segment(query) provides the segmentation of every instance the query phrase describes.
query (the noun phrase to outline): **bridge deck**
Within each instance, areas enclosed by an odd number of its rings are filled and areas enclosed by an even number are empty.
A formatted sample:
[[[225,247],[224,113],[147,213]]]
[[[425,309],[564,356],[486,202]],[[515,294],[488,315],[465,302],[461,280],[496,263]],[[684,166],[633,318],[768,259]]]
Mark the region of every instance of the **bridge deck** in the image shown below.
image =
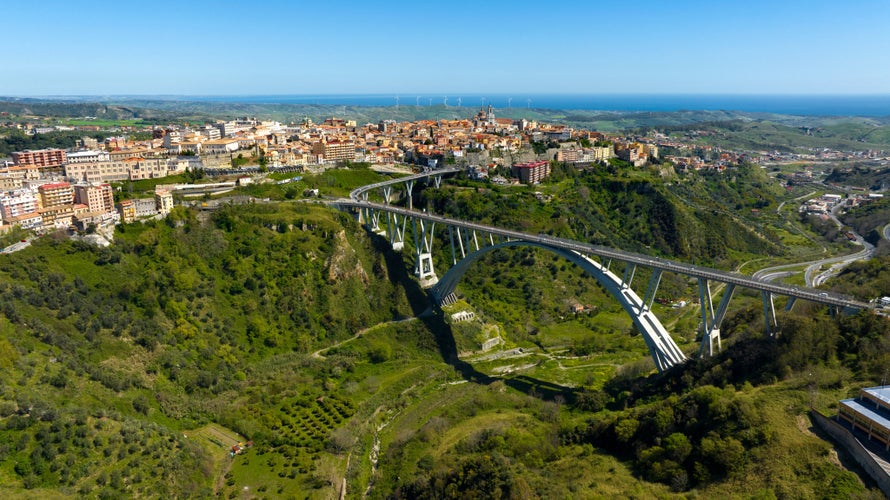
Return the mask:
[[[839,307],[857,309],[872,309],[874,305],[845,296],[812,288],[779,284],[733,272],[728,272],[706,267],[687,264],[667,259],[539,234],[535,235],[446,217],[384,204],[360,200],[361,195],[371,190],[416,179],[459,172],[459,167],[431,171],[381,182],[359,188],[350,193],[351,199],[338,201],[337,205],[359,208],[368,208],[432,222],[438,224],[491,234],[507,238],[533,242],[580,253],[584,255],[595,255],[605,259],[612,259],[685,275],[725,283],[729,283],[747,288]]]

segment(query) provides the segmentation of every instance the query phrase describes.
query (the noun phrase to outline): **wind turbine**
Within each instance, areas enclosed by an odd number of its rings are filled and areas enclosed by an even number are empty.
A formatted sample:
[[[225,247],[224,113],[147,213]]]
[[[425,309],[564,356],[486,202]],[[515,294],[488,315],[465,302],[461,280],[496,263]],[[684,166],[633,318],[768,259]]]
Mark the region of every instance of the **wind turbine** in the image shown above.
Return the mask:
[[[397,110],[399,107],[399,97],[397,94],[395,97],[396,107]]]
[[[416,96],[416,106],[419,106],[419,100],[421,96]]]
[[[510,108],[511,106],[512,101],[512,97],[508,97],[507,102],[508,106],[506,107]]]
[[[446,107],[448,106],[447,101],[448,103],[448,99],[447,96],[444,96],[443,101],[444,106]]]
[[[459,96],[457,100],[458,104],[458,107],[461,107],[461,99]]]
[[[432,100],[430,97],[428,100],[428,106],[431,106],[431,102]]]
[[[531,100],[529,97],[527,100],[527,108],[530,108],[530,104]]]

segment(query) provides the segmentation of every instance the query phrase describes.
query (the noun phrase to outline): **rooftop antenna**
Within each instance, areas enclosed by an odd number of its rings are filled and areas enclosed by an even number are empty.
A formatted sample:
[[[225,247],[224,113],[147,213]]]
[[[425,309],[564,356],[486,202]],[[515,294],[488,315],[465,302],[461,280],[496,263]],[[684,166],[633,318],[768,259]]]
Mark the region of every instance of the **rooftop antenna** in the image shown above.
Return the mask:
[[[396,107],[397,110],[399,107],[399,97],[397,94],[395,97]]]
[[[507,102],[508,106],[506,107],[510,108],[511,106],[512,101],[512,97],[508,97]]]
[[[443,101],[444,106],[447,107],[447,102],[448,100],[447,96],[444,96]]]

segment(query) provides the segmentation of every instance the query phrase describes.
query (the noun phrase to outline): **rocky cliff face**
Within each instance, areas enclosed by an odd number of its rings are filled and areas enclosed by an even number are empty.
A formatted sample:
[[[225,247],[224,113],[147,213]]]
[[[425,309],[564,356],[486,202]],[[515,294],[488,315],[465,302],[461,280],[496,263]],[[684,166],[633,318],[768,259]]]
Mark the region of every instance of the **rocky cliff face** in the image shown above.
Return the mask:
[[[340,231],[334,236],[333,245],[333,250],[328,258],[325,265],[328,284],[335,284],[351,278],[358,278],[366,286],[369,282],[368,276],[355,250],[347,239],[345,231]]]

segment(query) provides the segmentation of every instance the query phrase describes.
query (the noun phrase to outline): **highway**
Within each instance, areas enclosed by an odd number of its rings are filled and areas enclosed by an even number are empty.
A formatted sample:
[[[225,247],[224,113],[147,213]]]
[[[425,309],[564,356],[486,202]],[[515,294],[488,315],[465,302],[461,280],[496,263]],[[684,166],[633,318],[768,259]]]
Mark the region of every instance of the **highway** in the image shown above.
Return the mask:
[[[849,255],[826,259],[813,263],[806,268],[805,273],[805,283],[809,286],[818,286],[831,277],[836,275],[845,267],[854,261],[867,259],[871,257],[874,251],[874,246],[865,241],[863,237],[851,229],[851,231],[855,238],[856,244],[861,245],[864,250]],[[833,221],[840,231],[843,229],[843,223],[837,218],[836,213],[843,206],[839,204],[831,209],[829,216]],[[830,265],[829,270],[816,274],[823,265]]]
[[[536,235],[489,226],[373,202],[344,199],[333,203],[343,206],[380,210],[427,221],[495,235],[517,240],[529,241],[577,252],[586,255],[595,255],[605,259],[612,259],[681,274],[697,278],[701,278],[769,292],[775,294],[799,298],[825,304],[862,309],[872,308],[871,304],[859,301],[849,297],[816,289],[776,284],[765,280],[701,266],[695,266],[657,257],[614,249],[540,234]]]
[[[432,176],[460,172],[461,168],[450,168],[431,171],[381,182],[359,188],[350,193],[351,198],[332,202],[337,205],[358,208],[367,208],[394,213],[439,224],[496,235],[516,240],[524,240],[573,251],[586,255],[595,255],[605,259],[612,259],[713,281],[733,284],[743,287],[806,300],[822,304],[860,309],[873,309],[873,305],[847,296],[807,287],[802,287],[773,283],[763,278],[745,276],[735,272],[728,272],[702,266],[696,266],[667,259],[539,234],[530,234],[441,216],[359,199],[363,193],[377,188]],[[850,259],[854,256],[838,257],[839,261]]]
[[[359,200],[362,194],[372,190],[401,183],[412,180],[417,180],[440,175],[457,173],[463,171],[463,168],[452,167],[439,169],[434,171],[427,171],[416,174],[397,178],[368,185],[357,188],[350,193],[351,200]]]

